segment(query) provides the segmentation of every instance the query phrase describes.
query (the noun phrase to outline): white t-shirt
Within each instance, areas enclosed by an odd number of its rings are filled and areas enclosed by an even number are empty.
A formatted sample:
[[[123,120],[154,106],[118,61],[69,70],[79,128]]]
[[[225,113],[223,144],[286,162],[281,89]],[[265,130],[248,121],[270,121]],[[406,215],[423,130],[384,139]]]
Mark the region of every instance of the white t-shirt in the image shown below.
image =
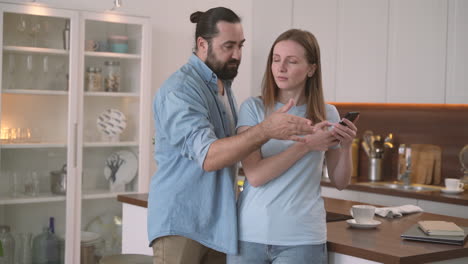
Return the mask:
[[[252,187],[247,180],[238,201],[239,239],[243,241],[274,245],[309,245],[322,244],[326,242],[326,214],[323,201],[321,197],[320,184],[324,155],[324,151],[314,151],[307,154],[284,173],[280,176],[259,187]],[[263,104],[260,98],[251,97],[242,104],[239,113],[239,119],[237,127],[246,126],[254,126],[264,120],[265,116]],[[261,153],[264,158],[280,153],[295,143],[292,141],[271,139],[261,147]],[[334,122],[339,122],[339,113],[333,105],[326,105],[327,120]],[[287,113],[305,117],[306,105],[294,107]],[[276,103],[275,110],[284,105],[280,103]]]

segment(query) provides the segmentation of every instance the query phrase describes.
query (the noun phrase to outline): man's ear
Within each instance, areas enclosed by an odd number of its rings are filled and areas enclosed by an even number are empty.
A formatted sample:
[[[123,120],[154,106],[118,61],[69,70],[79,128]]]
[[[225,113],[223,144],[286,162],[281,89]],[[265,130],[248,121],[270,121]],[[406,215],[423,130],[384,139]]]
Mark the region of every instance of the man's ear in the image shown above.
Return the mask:
[[[206,60],[208,52],[208,41],[201,37],[198,37],[197,40],[197,56],[204,61]]]

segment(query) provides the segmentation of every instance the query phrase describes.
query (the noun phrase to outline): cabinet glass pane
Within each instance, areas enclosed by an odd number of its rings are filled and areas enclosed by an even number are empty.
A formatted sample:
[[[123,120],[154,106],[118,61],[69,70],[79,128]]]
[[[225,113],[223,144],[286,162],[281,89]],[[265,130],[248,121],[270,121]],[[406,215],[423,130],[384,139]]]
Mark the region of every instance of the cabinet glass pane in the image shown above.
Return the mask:
[[[69,63],[70,59],[68,50],[64,49],[64,30],[70,22],[67,18],[38,15],[24,8],[24,13],[6,11],[0,6],[3,17],[2,26],[2,69],[0,123],[1,130],[0,145],[0,225],[8,225],[16,241],[15,263],[27,263],[28,255],[37,259],[42,256],[63,263],[65,243],[66,217],[66,195],[68,123],[69,96],[68,89]],[[42,243],[47,236],[49,249]]]
[[[83,84],[83,135],[82,226],[83,230],[99,234],[104,241],[96,245],[98,257],[121,253],[121,217],[122,213],[121,204],[115,199],[118,194],[138,191],[139,141],[140,123],[141,62],[142,29],[141,25],[93,20],[85,20],[85,27],[83,43],[84,69]]]

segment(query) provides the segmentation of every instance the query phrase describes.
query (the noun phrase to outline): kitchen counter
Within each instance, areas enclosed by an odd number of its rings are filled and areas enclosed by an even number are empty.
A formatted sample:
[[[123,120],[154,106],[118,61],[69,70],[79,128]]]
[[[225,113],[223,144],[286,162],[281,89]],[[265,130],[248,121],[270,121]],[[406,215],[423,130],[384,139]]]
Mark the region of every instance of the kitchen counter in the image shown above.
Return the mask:
[[[438,190],[430,191],[423,191],[417,192],[386,188],[371,186],[363,185],[359,185],[356,181],[352,181],[350,185],[345,190],[352,190],[356,191],[374,193],[387,195],[394,196],[411,198],[445,203],[463,205],[468,206],[468,191],[466,190],[460,194],[445,194]],[[334,187],[329,180],[322,179],[321,184],[323,186],[330,187]]]
[[[366,230],[350,228],[345,221],[336,221],[327,223],[328,234],[327,238],[328,242],[328,249],[331,254],[338,254],[342,256],[350,256],[354,257],[353,263],[363,262],[369,260],[384,263],[422,263],[455,259],[453,263],[467,263],[468,259],[468,242],[463,246],[457,246],[423,242],[408,241],[400,239],[400,234],[402,233],[419,220],[442,220],[451,221],[461,226],[468,226],[468,219],[425,213],[415,213],[417,214],[407,215],[401,218],[391,219],[377,217],[375,218],[383,223],[375,229]],[[349,209],[352,205],[361,203],[329,198],[324,198],[326,211],[332,214],[349,216]],[[120,195],[116,198],[126,206],[134,207],[138,210],[146,210],[148,194],[133,194],[131,195]],[[126,227],[124,222],[124,228],[135,228],[135,226],[142,226],[141,223],[131,223],[133,226]],[[146,234],[141,239],[144,245],[147,245]],[[337,258],[329,263],[341,263]],[[141,221],[142,216],[136,216],[135,218]],[[124,221],[125,221],[125,211],[124,209]],[[133,217],[134,213],[129,215]],[[145,223],[146,228],[146,219],[144,219]],[[131,242],[134,244],[135,240]]]

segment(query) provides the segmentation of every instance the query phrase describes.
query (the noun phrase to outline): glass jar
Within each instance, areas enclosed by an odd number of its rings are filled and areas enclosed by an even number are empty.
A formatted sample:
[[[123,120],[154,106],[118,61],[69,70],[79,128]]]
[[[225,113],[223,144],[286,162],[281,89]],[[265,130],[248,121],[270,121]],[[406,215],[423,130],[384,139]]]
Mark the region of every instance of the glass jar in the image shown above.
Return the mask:
[[[2,245],[3,250],[3,254],[0,258],[0,264],[14,264],[14,263],[15,241],[13,237],[10,232],[10,227],[6,225],[0,225],[0,242]]]
[[[120,68],[120,62],[116,61],[106,61],[105,64],[104,88],[106,92],[119,92],[120,90],[121,77]]]
[[[102,86],[102,79],[101,68],[97,67],[88,67],[86,72],[85,81],[85,87],[86,91],[91,91],[96,92],[103,91]]]

